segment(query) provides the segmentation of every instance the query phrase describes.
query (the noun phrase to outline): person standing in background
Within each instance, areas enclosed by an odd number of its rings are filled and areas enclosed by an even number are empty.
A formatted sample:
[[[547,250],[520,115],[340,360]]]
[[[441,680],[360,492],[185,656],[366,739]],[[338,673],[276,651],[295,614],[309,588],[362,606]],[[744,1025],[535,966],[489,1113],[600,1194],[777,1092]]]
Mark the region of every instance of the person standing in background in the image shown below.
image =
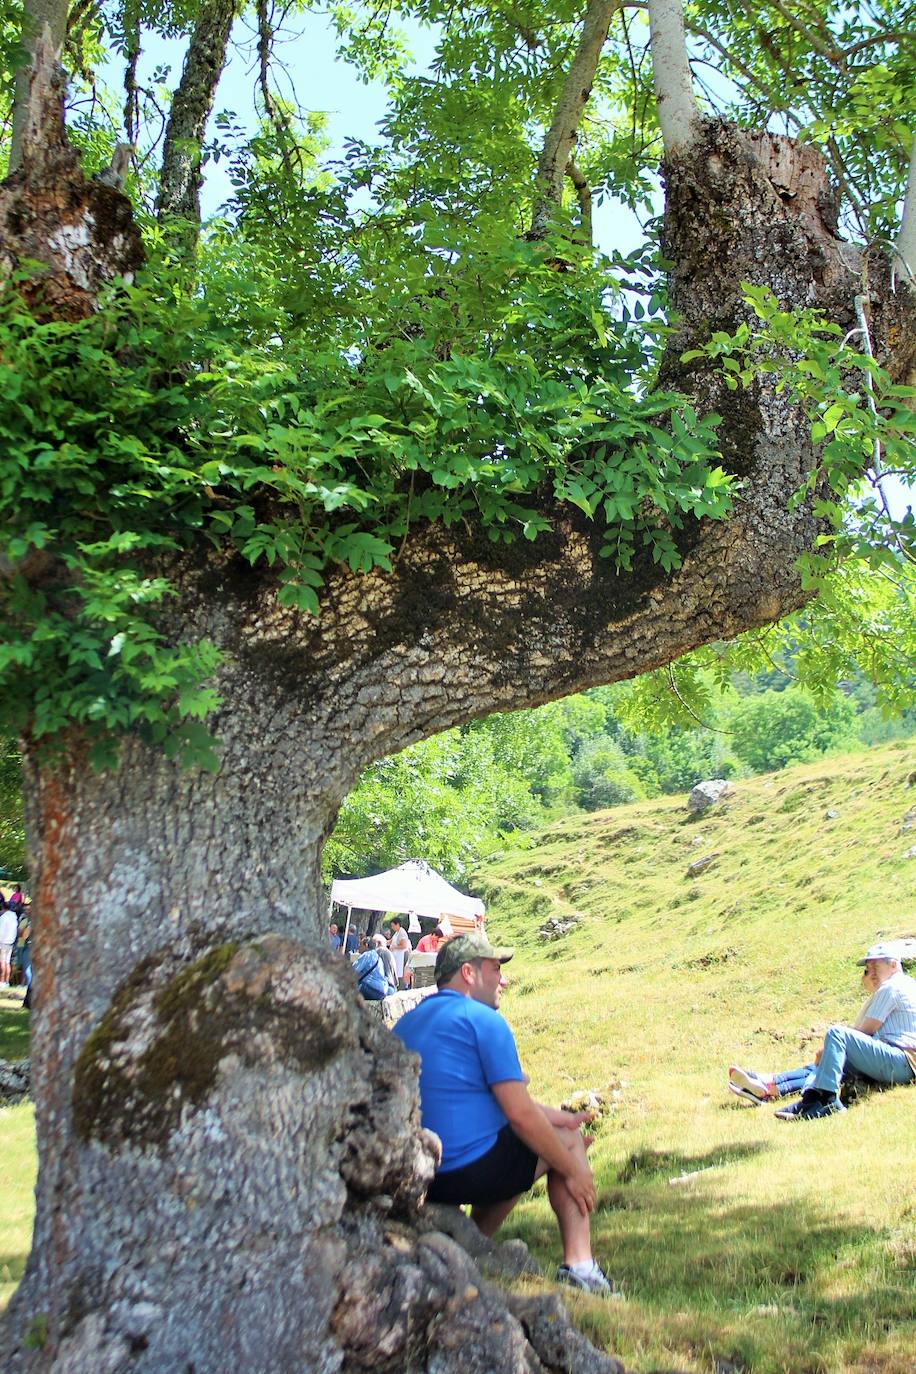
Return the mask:
[[[3,908],[0,912],[0,986],[9,987],[11,971],[12,952],[17,939],[18,925],[18,919],[15,909],[3,902]]]
[[[409,937],[399,917],[392,917],[390,924],[390,935],[388,946],[394,960],[398,979],[398,986],[405,989],[410,986],[411,977],[410,962],[410,955],[412,948]]]

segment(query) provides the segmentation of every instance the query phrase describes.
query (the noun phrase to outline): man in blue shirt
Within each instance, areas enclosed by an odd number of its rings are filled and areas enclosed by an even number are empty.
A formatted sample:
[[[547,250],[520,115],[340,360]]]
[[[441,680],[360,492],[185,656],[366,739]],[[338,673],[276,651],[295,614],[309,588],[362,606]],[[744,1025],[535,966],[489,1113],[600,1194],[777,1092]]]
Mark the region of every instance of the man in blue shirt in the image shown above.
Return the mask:
[[[505,983],[501,967],[514,955],[511,949],[493,948],[482,931],[455,937],[439,949],[436,965],[437,992],[399,1020],[393,1029],[407,1047],[421,1055],[420,1090],[422,1123],[442,1140],[442,1162],[428,1193],[429,1200],[454,1205],[471,1204],[473,1219],[484,1234],[491,1237],[521,1197],[545,1173],[550,1204],[558,1220],[565,1255],[557,1278],[577,1288],[610,1295],[614,1291],[592,1256],[589,1215],[596,1203],[595,1185],[586,1157],[587,1142],[578,1128],[590,1119],[589,1113],[566,1113],[539,1105],[530,1097],[512,1033],[497,1009]]]

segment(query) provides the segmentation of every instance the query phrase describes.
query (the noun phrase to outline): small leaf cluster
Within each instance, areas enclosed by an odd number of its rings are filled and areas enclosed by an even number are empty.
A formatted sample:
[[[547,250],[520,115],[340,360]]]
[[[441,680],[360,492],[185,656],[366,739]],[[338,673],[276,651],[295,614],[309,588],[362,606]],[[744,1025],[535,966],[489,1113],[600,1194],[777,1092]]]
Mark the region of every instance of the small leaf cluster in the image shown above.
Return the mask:
[[[719,361],[728,389],[750,386],[761,375],[775,376],[777,389],[786,392],[807,414],[816,460],[793,500],[797,504],[815,493],[814,514],[832,525],[832,532],[820,538],[820,550],[804,561],[803,572],[810,586],[819,585],[839,561],[860,560],[875,569],[887,566],[896,573],[900,558],[911,562],[916,554],[916,523],[911,510],[896,518],[882,493],[881,484],[888,474],[912,484],[916,477],[916,387],[893,383],[856,331],[846,336],[817,309],[783,310],[771,290],[743,283],[743,296],[760,325],[756,328],[745,322],[732,334],[717,331],[703,347],[683,354],[683,362],[702,357]]]
[[[78,324],[37,321],[10,290],[0,308],[0,433],[6,458],[0,481],[0,511],[7,536],[0,606],[0,675],[4,726],[45,742],[72,725],[83,726],[92,740],[95,762],[111,760],[111,735],[136,730],[174,755],[213,767],[215,762],[202,721],[218,700],[204,682],[212,675],[218,656],[207,643],[170,645],[154,620],[171,587],[156,563],[182,544],[183,531],[200,524],[202,508],[199,477],[188,469],[180,439],[189,415],[189,391],[182,375],[152,374],[145,346],[164,342],[166,321],[146,319],[140,341],[140,315],[123,314],[115,325],[106,314]]]

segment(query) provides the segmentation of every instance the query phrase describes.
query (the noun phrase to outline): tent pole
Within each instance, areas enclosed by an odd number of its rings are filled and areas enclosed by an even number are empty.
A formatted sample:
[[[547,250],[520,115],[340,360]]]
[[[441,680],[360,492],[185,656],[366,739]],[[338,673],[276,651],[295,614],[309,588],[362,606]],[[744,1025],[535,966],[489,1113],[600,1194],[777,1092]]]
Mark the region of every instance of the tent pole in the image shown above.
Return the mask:
[[[348,906],[342,948],[342,952],[346,958],[346,944],[351,921],[352,907]]]

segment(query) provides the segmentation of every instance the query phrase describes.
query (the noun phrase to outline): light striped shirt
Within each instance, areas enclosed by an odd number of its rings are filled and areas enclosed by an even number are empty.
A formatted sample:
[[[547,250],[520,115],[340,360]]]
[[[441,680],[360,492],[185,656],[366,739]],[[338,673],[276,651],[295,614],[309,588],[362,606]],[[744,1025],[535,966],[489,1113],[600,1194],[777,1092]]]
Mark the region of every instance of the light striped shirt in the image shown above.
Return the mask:
[[[899,971],[884,981],[869,1001],[865,1014],[881,1023],[874,1038],[903,1049],[916,1050],[916,980]]]

